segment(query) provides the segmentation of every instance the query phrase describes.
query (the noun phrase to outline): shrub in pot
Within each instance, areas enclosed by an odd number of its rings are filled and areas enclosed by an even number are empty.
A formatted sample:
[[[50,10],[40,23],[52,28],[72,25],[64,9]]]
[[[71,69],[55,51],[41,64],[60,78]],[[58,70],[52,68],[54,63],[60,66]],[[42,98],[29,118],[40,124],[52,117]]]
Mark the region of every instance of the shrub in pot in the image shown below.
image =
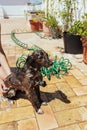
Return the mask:
[[[44,18],[44,22],[47,29],[48,27],[48,30],[50,34],[53,39],[60,37],[61,37],[61,32],[62,32],[59,25],[58,26],[58,22],[55,17],[56,16],[48,15],[45,17]],[[43,28],[43,32],[45,32],[45,29],[44,31],[45,28]]]
[[[44,14],[44,12],[40,11],[39,11],[33,16],[35,17],[31,16],[33,17],[29,20],[31,26],[31,30],[34,31],[42,31],[43,29],[43,23],[42,18]]]
[[[83,53],[83,49],[81,40],[80,39],[86,32],[87,34],[87,28],[86,30],[87,26],[84,25],[87,23],[80,21],[75,21],[73,25],[72,25],[70,29],[66,30],[68,31],[63,33],[64,44],[65,52],[67,53],[78,54]]]

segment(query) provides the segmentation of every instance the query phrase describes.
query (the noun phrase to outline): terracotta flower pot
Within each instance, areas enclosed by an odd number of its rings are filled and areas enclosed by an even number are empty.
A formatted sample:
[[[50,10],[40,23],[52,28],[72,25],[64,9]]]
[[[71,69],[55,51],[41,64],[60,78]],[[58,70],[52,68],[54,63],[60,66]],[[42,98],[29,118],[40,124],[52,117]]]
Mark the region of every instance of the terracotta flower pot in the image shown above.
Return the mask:
[[[86,65],[87,63],[87,37],[85,36],[86,37],[82,37],[81,39],[83,47],[83,60]]]
[[[43,22],[39,21],[39,31],[42,31],[43,29]]]
[[[39,31],[39,22],[37,21],[29,20],[31,26],[31,30],[34,31]]]
[[[43,22],[43,32],[46,37],[52,36],[51,35],[50,30],[48,26],[47,26],[45,22]]]

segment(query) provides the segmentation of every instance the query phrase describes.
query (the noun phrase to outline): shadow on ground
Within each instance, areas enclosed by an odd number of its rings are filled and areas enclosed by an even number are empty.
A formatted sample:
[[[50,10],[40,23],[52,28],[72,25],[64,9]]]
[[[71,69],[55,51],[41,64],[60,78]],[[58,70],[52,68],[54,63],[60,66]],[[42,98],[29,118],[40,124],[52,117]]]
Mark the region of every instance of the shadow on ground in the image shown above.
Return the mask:
[[[55,92],[52,93],[49,93],[49,92],[41,92],[41,95],[43,95],[43,98],[42,99],[47,102],[49,102],[55,99],[58,99],[61,100],[62,102],[64,102],[64,103],[70,103],[70,100],[67,98],[67,95],[66,95],[61,91],[59,90]],[[22,98],[22,99],[27,99],[28,100],[27,97],[26,97],[24,92],[21,92],[21,91],[17,91],[16,96],[12,98],[11,98],[11,100],[18,100],[18,99]],[[42,97],[42,96],[41,97]]]

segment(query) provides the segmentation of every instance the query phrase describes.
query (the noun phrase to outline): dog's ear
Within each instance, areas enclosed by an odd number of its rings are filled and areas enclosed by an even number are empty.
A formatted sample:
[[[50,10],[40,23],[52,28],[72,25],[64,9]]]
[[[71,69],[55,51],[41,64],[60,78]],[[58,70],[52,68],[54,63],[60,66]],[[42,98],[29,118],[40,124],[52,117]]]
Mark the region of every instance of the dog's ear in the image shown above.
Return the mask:
[[[32,63],[33,59],[33,56],[31,55],[29,55],[26,61],[26,63]]]
[[[10,80],[13,85],[17,86],[22,85],[21,81],[20,81],[17,79],[13,77],[10,79]]]

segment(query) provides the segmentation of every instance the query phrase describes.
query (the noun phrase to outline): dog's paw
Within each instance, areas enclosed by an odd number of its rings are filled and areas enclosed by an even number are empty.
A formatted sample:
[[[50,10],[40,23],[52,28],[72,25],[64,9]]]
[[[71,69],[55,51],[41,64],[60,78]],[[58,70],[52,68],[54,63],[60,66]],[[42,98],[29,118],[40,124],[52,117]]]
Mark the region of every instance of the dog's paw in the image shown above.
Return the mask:
[[[47,104],[47,102],[43,102],[40,104],[46,106]]]
[[[15,96],[16,94],[16,92],[12,89],[10,90],[6,93],[3,94],[3,96],[7,98],[11,98]]]
[[[15,96],[16,94],[16,93],[13,89],[8,92],[9,98],[11,98]]]
[[[39,85],[43,87],[45,87],[47,85],[45,81],[40,81]]]
[[[44,113],[42,109],[38,109],[37,113],[39,114],[43,114]]]

